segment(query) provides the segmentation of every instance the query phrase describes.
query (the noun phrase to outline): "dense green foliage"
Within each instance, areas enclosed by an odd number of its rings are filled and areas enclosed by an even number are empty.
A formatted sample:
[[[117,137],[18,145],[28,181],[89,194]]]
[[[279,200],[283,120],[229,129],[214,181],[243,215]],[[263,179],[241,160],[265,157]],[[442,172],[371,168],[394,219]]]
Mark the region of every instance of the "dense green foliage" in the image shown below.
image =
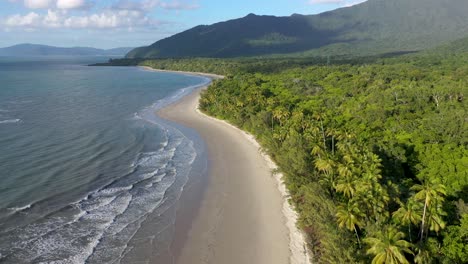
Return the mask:
[[[468,53],[468,37],[464,37],[466,38],[459,39],[445,45],[439,46],[431,50],[427,51],[430,54],[435,54],[444,55],[444,56],[462,53]]]
[[[468,53],[448,55],[445,49],[436,49],[433,53],[376,60],[365,59],[363,63],[341,61],[335,64],[324,58],[315,60],[270,60],[254,59],[222,60],[216,59],[160,60],[144,61],[143,65],[174,70],[204,71],[227,75],[225,79],[216,81],[204,92],[200,103],[203,111],[228,121],[252,133],[277,163],[284,174],[293,201],[300,214],[300,226],[307,232],[315,263],[468,263],[468,115],[467,111],[468,75]]]
[[[294,202],[300,212],[300,225],[308,232],[315,260],[321,263],[345,263],[373,261],[377,263],[404,263],[415,261],[419,263],[468,263],[467,245],[468,241],[467,211],[468,191],[468,116],[466,95],[468,91],[468,54],[438,60],[438,56],[421,58],[410,56],[400,59],[382,60],[375,64],[320,66],[290,69],[273,73],[238,73],[224,80],[216,81],[202,96],[201,107],[206,112],[228,121],[254,134],[287,176],[286,180]]]
[[[357,55],[382,54],[391,52],[410,51],[420,50],[433,47],[445,42],[468,35],[468,1],[464,0],[369,0],[361,4],[316,15],[294,15],[287,17],[259,16],[252,14],[245,17],[207,26],[201,25],[157,42],[147,47],[140,47],[128,53],[127,58],[225,57],[255,56],[268,55],[295,54],[295,56],[338,55],[350,54]]]
[[[268,72],[270,73],[277,72],[294,67],[298,67],[324,63],[328,59],[324,58],[296,59],[271,59],[267,60],[259,58],[245,59],[227,59],[205,58],[193,58],[191,59],[168,59],[148,60],[142,61],[139,65],[144,66],[148,66],[153,68],[183,71],[206,72],[224,75],[229,75],[238,73],[259,72]]]

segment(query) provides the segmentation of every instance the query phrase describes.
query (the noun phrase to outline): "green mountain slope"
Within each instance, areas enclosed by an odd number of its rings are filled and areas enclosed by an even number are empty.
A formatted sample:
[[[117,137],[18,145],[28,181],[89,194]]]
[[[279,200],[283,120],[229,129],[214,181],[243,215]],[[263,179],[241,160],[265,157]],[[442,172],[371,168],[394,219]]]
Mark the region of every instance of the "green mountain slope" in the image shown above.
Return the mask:
[[[133,50],[127,54],[127,58],[209,57],[230,57],[281,54],[311,55],[322,54],[374,54],[392,52],[420,50],[433,47],[459,38],[468,35],[468,1],[464,0],[370,0],[361,4],[316,15],[294,15],[287,17],[259,16],[251,14],[243,18],[218,23],[208,26],[204,25],[196,27],[157,42],[147,47],[141,47]]]
[[[464,37],[455,41],[437,47],[433,49],[428,50],[428,53],[435,54],[453,54],[468,53],[468,37]]]

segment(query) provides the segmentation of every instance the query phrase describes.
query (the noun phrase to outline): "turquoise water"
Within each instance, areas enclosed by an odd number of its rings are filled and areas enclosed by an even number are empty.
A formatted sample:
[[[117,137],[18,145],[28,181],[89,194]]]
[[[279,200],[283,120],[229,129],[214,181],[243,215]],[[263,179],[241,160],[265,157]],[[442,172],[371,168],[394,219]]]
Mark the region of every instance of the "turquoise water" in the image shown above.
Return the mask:
[[[13,59],[0,57],[0,263],[35,263],[57,261],[61,263],[116,263],[135,253],[139,241],[133,241],[151,216],[152,222],[150,240],[153,252],[166,250],[170,243],[175,214],[173,207],[189,177],[198,154],[202,151],[192,138],[154,115],[155,110],[187,93],[195,87],[208,82],[205,78],[169,73],[157,73],[131,67],[89,67],[84,65],[100,61],[95,58]]]

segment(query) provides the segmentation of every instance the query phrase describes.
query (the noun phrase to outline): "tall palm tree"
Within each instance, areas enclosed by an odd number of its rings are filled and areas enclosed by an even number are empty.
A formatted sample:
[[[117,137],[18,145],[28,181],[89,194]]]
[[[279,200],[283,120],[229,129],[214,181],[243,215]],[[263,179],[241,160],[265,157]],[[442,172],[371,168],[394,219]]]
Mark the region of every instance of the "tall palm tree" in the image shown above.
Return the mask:
[[[319,183],[326,188],[332,197],[333,197],[333,191],[336,185],[335,176],[335,163],[332,158],[326,157],[324,158],[316,158],[314,164],[316,169],[320,172],[321,172],[321,177],[319,181]]]
[[[361,247],[359,236],[356,227],[363,226],[362,220],[364,215],[360,210],[358,205],[354,200],[349,200],[346,205],[340,205],[337,207],[337,211],[336,215],[338,224],[340,228],[344,227],[351,231],[354,231],[358,241],[359,247]]]
[[[413,224],[417,225],[421,220],[421,217],[420,212],[422,208],[421,209],[420,203],[416,202],[415,200],[410,198],[406,203],[407,204],[402,204],[402,205],[398,210],[393,213],[393,217],[397,220],[396,221],[404,225],[408,225],[408,232],[410,240],[411,241],[412,241],[411,232],[411,225]]]
[[[442,201],[443,201],[446,194],[445,186],[433,180],[425,179],[421,184],[417,184],[411,187],[410,189],[418,192],[413,197],[418,201],[424,202],[423,213],[421,222],[420,237],[421,242],[424,237],[424,232],[426,228],[426,224],[428,208],[430,209],[432,213],[443,213],[442,209],[438,210],[434,210],[432,207],[434,204],[437,208]]]
[[[411,250],[412,244],[404,240],[404,233],[399,231],[393,226],[389,226],[378,232],[374,236],[370,236],[362,240],[371,247],[367,250],[367,254],[376,256],[372,259],[372,264],[409,264],[409,263],[404,254],[406,253],[413,254]]]
[[[427,224],[426,226],[431,230],[436,232],[437,234],[440,230],[445,228],[445,223],[442,218],[442,216],[446,216],[447,214],[443,211],[441,202],[436,202],[438,203],[433,204],[428,211]]]

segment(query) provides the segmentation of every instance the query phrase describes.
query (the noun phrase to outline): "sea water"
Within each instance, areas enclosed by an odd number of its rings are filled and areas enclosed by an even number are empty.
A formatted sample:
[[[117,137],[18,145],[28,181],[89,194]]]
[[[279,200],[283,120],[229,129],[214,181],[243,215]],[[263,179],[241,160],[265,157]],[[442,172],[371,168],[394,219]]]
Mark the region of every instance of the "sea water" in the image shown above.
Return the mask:
[[[99,58],[5,58],[0,58],[0,263],[110,263],[146,262],[153,256],[167,252],[173,237],[177,203],[191,175],[201,175],[206,168],[206,158],[202,158],[203,148],[196,137],[156,117],[155,111],[165,105],[176,100],[196,87],[207,83],[209,79],[179,74],[152,72],[136,67],[90,67],[85,65],[103,60]]]

